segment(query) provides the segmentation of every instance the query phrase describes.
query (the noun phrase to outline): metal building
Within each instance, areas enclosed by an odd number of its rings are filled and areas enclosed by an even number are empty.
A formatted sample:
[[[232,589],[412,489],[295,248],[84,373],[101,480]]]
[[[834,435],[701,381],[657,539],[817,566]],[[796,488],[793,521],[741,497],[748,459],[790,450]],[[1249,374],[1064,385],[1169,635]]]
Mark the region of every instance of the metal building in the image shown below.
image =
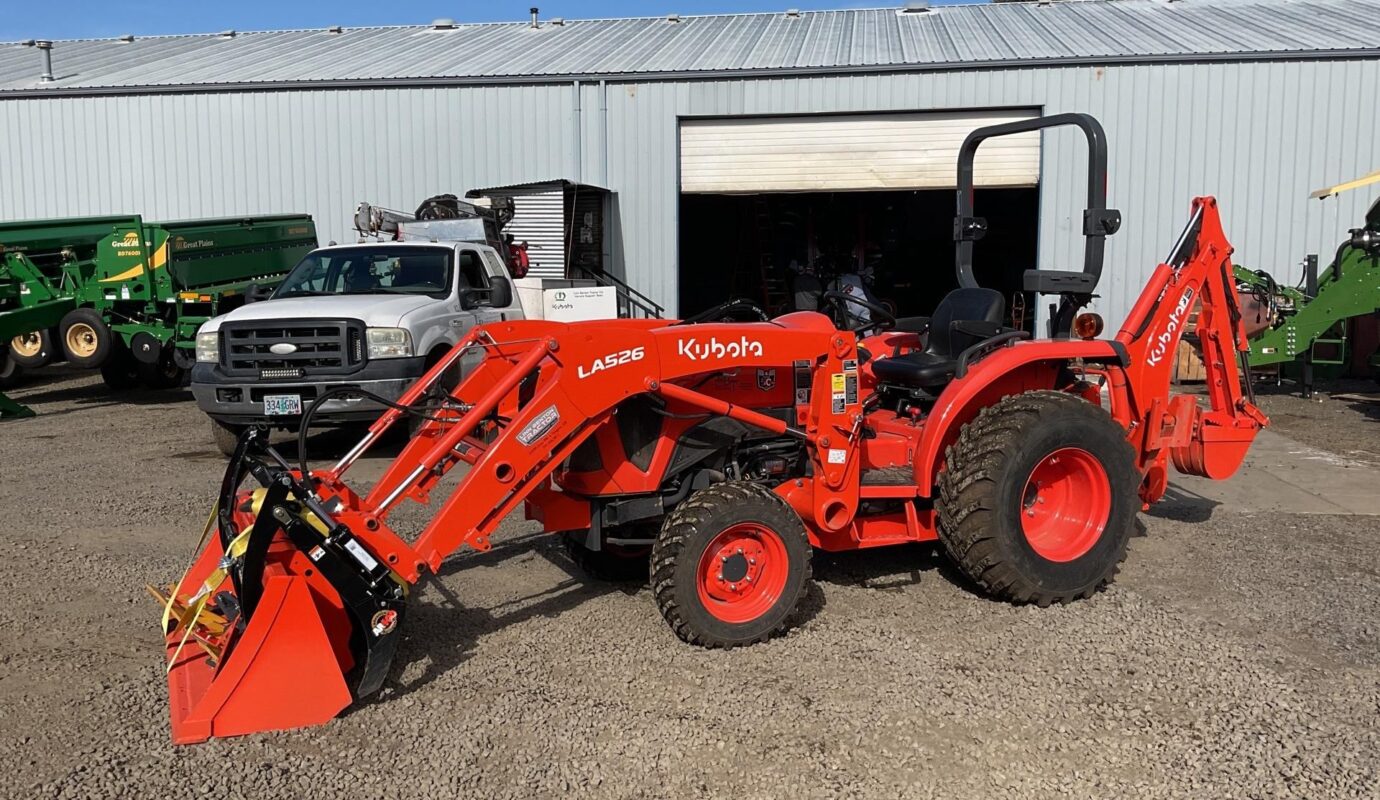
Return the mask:
[[[604,266],[671,309],[740,290],[758,264],[819,256],[828,237],[856,226],[855,253],[890,247],[888,280],[913,300],[952,280],[951,249],[942,238],[951,214],[954,148],[968,129],[989,120],[1087,110],[1104,122],[1111,144],[1110,200],[1126,217],[1121,233],[1111,239],[1100,308],[1115,323],[1183,223],[1193,194],[1218,194],[1239,261],[1295,278],[1305,253],[1328,252],[1372,200],[1361,191],[1318,202],[1308,192],[1380,168],[1380,0],[1038,0],[1021,3],[717,16],[608,20],[529,19],[513,23],[257,32],[0,44],[0,218],[135,212],[165,218],[299,211],[313,213],[324,238],[349,240],[349,215],[359,199],[406,209],[431,193],[520,184],[585,185],[606,188],[597,240]],[[1017,232],[986,245],[1001,270],[1077,267],[1085,163],[1080,139],[1070,132],[1011,142],[979,153],[980,212]],[[780,243],[783,230],[808,243],[802,254]],[[923,242],[897,250],[898,231]],[[834,259],[853,256],[836,240]]]

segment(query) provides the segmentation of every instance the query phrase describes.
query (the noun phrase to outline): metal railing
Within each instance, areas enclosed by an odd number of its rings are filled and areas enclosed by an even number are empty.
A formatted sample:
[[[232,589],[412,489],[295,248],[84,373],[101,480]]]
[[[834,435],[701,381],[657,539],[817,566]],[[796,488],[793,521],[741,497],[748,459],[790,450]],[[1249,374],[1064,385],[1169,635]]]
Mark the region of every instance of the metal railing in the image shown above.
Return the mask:
[[[616,289],[617,295],[619,317],[634,318],[663,318],[665,309],[649,297],[635,289],[619,278],[602,271],[597,271],[581,265],[571,264],[568,273],[571,278],[583,278],[593,280],[602,286],[611,286]]]

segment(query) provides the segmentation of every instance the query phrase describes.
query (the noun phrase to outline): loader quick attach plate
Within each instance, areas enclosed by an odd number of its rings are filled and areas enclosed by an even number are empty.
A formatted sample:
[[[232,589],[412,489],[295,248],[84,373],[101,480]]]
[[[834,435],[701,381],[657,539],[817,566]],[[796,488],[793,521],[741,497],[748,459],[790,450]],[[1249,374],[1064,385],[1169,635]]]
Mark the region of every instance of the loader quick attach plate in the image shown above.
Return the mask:
[[[311,495],[282,460],[252,432],[243,437],[227,469],[217,512],[217,533],[179,585],[169,603],[180,611],[167,632],[170,701],[174,742],[191,743],[210,738],[329,722],[355,698],[377,692],[386,678],[394,656],[405,611],[404,585]],[[250,474],[265,488],[241,492],[240,483]],[[193,608],[202,596],[215,599],[199,613]]]

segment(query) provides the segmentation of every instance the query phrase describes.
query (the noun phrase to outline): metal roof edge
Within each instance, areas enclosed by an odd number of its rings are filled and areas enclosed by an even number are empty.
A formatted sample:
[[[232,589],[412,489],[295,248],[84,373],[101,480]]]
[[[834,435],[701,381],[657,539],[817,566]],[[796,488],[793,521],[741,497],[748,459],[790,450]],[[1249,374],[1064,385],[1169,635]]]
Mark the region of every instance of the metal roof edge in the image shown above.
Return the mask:
[[[959,62],[715,70],[436,77],[412,77],[177,84],[133,86],[51,87],[27,89],[0,89],[0,101],[103,96],[142,96],[164,94],[211,94],[247,92],[419,88],[447,88],[473,86],[566,85],[576,83],[652,83],[705,80],[738,80],[944,72],[985,71],[1018,68],[1044,69],[1083,66],[1117,66],[1284,61],[1288,62],[1380,59],[1380,47],[1352,49],[1242,52],[1026,59],[1005,59]]]

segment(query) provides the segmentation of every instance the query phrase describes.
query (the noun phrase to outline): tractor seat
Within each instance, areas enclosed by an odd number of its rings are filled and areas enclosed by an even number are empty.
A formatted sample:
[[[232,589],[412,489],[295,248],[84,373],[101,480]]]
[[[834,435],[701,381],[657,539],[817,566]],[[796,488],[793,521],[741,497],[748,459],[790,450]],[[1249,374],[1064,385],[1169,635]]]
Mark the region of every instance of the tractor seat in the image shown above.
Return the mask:
[[[960,288],[952,291],[939,303],[930,319],[928,339],[923,350],[903,355],[876,359],[872,363],[872,371],[880,383],[914,388],[929,389],[946,385],[954,376],[959,355],[967,348],[1000,332],[1005,312],[1005,302],[1001,292],[986,288]]]

